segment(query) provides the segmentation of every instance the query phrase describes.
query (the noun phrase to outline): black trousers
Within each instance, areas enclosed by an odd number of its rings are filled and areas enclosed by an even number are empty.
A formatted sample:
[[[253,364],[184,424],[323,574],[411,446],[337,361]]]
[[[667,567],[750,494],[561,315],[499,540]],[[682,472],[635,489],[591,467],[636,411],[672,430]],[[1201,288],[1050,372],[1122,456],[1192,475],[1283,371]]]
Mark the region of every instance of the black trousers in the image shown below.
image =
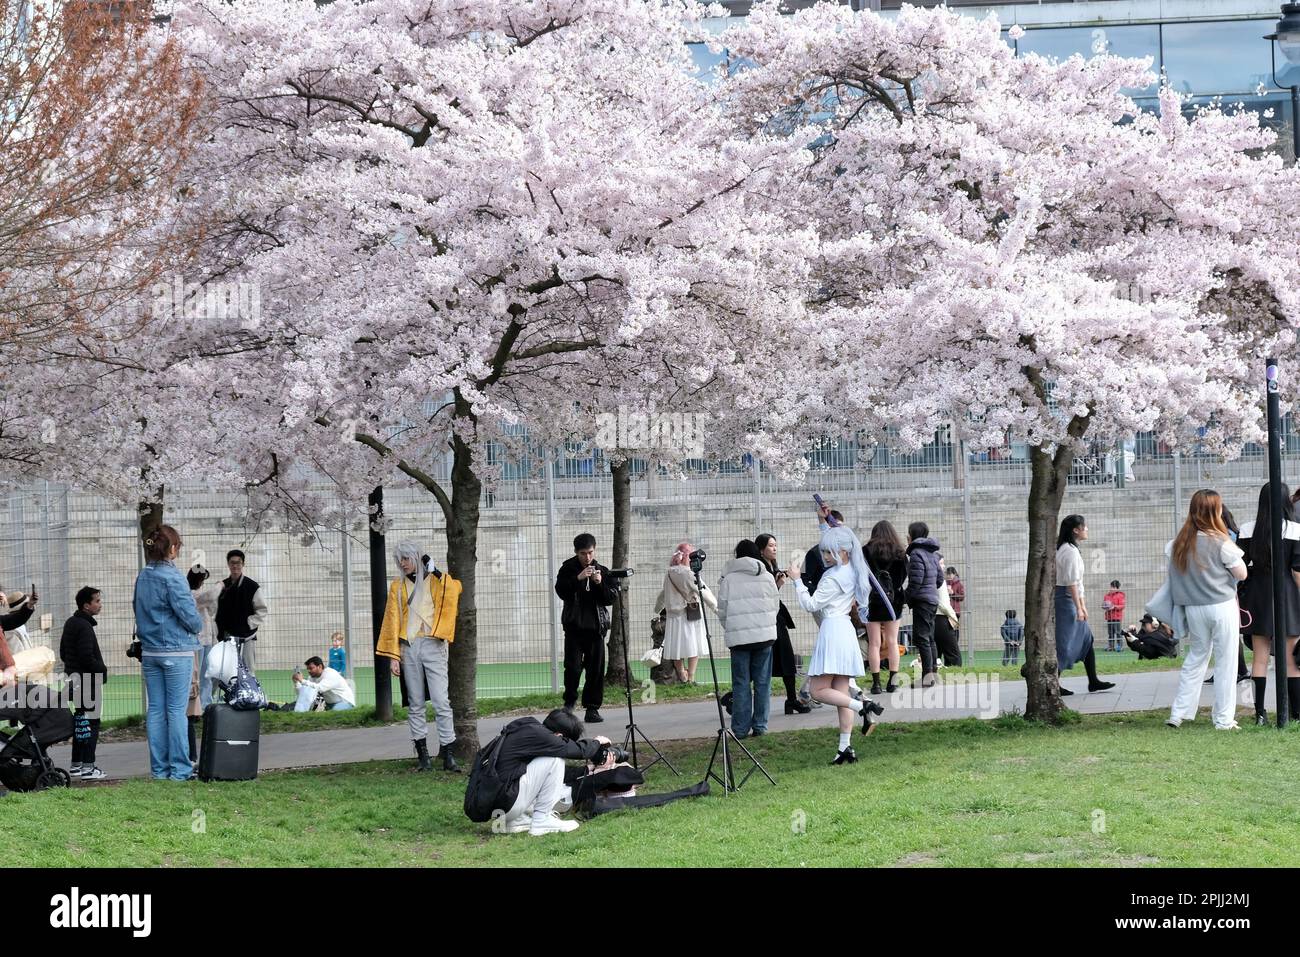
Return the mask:
[[[101,722],[99,718],[88,718],[86,709],[76,709],[74,716],[74,731],[72,747],[72,763],[78,764],[95,765],[96,751]]]
[[[585,708],[600,708],[603,701],[603,689],[606,659],[606,644],[600,633],[577,632],[566,632],[564,646],[564,706],[572,708],[578,699],[578,684],[585,670],[586,676],[582,691],[582,703]]]
[[[934,620],[934,632],[937,657],[941,657],[945,666],[950,667],[961,666],[962,658],[959,646],[959,633],[946,616],[939,615]]]
[[[912,605],[913,618],[912,642],[921,660],[923,675],[936,672],[935,623],[937,607],[936,603],[917,603]]]

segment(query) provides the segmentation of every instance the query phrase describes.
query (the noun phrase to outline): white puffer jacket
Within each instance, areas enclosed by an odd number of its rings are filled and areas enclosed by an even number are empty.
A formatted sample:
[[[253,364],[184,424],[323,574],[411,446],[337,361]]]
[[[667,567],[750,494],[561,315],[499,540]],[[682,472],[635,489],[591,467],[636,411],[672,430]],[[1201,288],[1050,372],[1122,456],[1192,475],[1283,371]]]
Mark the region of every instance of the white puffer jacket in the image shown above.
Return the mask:
[[[772,641],[776,640],[776,620],[779,607],[778,593],[774,579],[757,559],[745,557],[729,560],[719,586],[717,616],[724,629],[727,648]]]

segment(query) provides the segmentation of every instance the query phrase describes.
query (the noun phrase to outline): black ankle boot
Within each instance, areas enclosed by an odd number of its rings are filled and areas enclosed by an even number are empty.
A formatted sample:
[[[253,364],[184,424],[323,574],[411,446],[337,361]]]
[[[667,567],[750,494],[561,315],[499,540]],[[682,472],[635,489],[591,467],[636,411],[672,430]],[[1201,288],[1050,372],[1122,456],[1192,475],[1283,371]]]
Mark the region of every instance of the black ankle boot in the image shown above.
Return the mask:
[[[440,751],[443,761],[443,770],[453,773],[462,773],[455,759],[453,750],[455,745],[455,741],[440,746]]]
[[[897,672],[891,671],[884,691],[891,694],[897,691]]]
[[[884,693],[881,685],[879,672],[874,672],[872,675],[872,684],[869,693],[870,694],[878,695]]]
[[[877,724],[872,717],[883,713],[883,707],[874,701],[868,699],[863,701],[862,716],[863,714],[863,722],[862,733],[867,736],[874,731]]]
[[[797,700],[787,700],[785,703],[785,715],[798,714],[805,714],[811,711],[810,706],[803,704]]]
[[[417,768],[418,771],[431,771],[432,765],[425,738],[414,741],[415,753],[418,761]]]

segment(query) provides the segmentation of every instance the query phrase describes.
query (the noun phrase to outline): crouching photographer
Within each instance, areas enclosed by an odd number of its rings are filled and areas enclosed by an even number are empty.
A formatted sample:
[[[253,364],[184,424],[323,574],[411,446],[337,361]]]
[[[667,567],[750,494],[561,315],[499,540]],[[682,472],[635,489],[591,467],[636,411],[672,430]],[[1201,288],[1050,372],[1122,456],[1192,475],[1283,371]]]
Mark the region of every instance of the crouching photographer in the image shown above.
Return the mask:
[[[533,717],[518,718],[507,725],[498,737],[479,750],[468,782],[464,810],[473,822],[493,821],[493,831],[507,833],[527,832],[534,836],[577,830],[578,821],[561,819],[557,814],[573,807],[572,789],[565,782],[565,759],[601,764],[614,755],[608,738],[583,739],[583,724],[570,710],[555,709],[540,723]]]

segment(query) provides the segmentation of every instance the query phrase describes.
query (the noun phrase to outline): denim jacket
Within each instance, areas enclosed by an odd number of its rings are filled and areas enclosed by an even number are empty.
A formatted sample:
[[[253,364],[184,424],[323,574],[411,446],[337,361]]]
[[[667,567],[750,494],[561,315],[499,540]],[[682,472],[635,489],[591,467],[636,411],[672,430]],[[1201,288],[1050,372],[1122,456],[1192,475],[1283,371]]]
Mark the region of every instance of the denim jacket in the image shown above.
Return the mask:
[[[133,602],[137,633],[145,655],[166,655],[198,651],[201,647],[196,637],[202,630],[202,621],[185,577],[172,562],[154,561],[146,565],[137,577]]]

